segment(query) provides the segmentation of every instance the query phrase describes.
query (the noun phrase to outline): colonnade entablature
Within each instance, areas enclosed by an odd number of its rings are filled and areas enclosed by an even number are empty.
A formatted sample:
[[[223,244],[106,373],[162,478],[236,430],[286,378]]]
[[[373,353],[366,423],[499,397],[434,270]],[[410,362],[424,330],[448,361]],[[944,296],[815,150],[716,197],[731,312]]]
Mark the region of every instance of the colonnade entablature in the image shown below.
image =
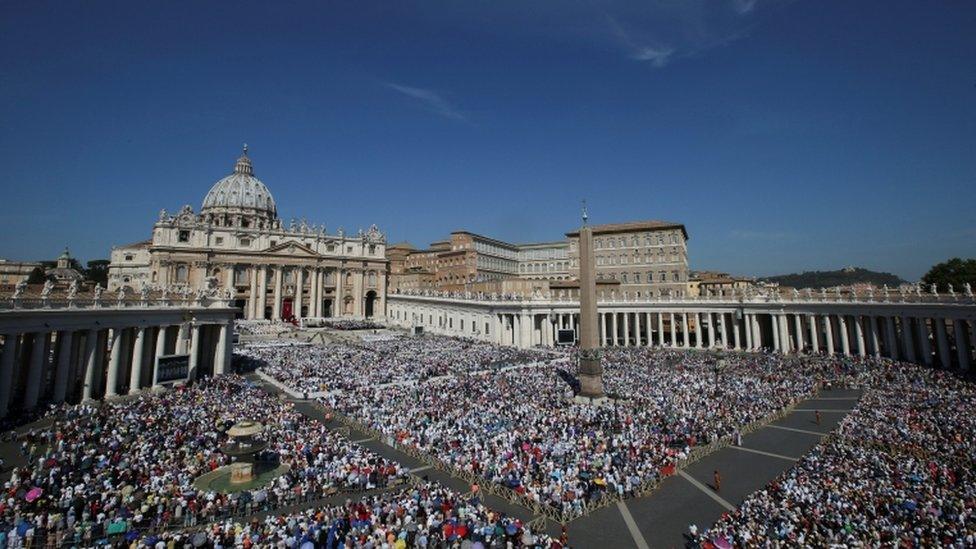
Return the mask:
[[[0,299],[0,417],[30,411],[46,403],[81,402],[138,393],[143,390],[162,388],[165,384],[189,382],[200,377],[222,374],[230,370],[236,309],[220,295],[189,295],[161,298],[103,300],[100,296],[77,297],[58,296],[28,297],[19,296]]]
[[[693,297],[632,300],[598,300],[599,335],[602,346],[654,346],[672,348],[751,350],[855,356],[881,356],[951,368],[968,369],[972,363],[976,303],[967,288],[966,293],[951,295],[901,293],[878,298],[868,295],[851,296],[796,294],[784,296]],[[549,346],[555,343],[557,330],[577,330],[579,303],[573,300],[496,298],[461,294],[440,295],[416,294],[391,294],[388,299],[388,322],[405,327],[419,326],[436,333],[472,337],[518,347]],[[469,328],[473,318],[490,328],[475,336],[459,326]]]

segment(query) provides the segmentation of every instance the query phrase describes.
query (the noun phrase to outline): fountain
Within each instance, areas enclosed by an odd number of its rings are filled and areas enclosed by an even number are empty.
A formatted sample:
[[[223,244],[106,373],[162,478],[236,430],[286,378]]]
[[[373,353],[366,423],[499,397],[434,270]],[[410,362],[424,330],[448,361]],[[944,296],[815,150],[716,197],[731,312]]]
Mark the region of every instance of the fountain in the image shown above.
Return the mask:
[[[193,483],[199,490],[229,493],[252,489],[265,485],[288,471],[289,465],[275,462],[258,460],[256,456],[267,447],[267,441],[256,437],[264,432],[264,425],[255,421],[240,421],[227,430],[228,441],[220,446],[220,451],[235,460],[230,464],[220,467],[197,478]]]

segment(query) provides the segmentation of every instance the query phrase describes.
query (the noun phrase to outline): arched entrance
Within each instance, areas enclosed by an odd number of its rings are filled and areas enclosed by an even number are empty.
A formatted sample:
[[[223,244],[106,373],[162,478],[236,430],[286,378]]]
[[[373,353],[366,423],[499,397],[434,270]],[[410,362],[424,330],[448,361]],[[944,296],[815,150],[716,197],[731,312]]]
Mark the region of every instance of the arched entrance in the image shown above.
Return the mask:
[[[322,309],[323,312],[322,315],[325,318],[329,318],[333,316],[332,305],[332,300],[330,299],[323,300]]]
[[[364,313],[366,318],[372,318],[374,315],[374,304],[376,300],[377,295],[375,291],[369,290],[366,295],[365,300]]]
[[[343,307],[343,315],[353,315],[353,299],[351,296],[347,296],[344,300]]]

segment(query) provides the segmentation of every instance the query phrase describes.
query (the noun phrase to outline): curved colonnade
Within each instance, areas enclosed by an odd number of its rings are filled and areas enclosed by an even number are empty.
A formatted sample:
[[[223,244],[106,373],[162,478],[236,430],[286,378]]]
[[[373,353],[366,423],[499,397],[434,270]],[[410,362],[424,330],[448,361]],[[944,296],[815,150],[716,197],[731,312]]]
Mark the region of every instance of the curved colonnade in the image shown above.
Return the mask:
[[[816,298],[777,300],[763,297],[721,298],[692,298],[646,301],[602,300],[598,302],[599,338],[602,346],[649,346],[681,348],[744,350],[767,350],[784,353],[800,353],[883,356],[913,362],[968,370],[973,361],[976,302],[971,296],[958,297],[922,295],[889,300]],[[392,294],[388,296],[388,323],[407,328],[419,327],[433,333],[474,338],[517,347],[554,346],[559,329],[576,330],[579,322],[579,302],[555,300],[499,300],[445,296]]]
[[[101,303],[90,300],[56,301],[42,300],[6,301],[0,304],[0,417],[36,410],[43,403],[81,402],[136,393],[144,389],[160,387],[158,358],[167,355],[189,355],[186,379],[193,380],[197,377],[228,372],[232,354],[232,336],[235,310],[226,301],[203,298],[194,300],[115,301]]]

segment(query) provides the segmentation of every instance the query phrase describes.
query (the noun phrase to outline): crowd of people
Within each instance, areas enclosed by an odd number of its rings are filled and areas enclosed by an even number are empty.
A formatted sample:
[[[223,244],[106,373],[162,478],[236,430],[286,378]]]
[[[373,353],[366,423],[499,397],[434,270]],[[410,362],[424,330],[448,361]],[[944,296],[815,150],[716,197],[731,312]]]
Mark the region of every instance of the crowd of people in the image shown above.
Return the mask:
[[[817,369],[778,355],[731,355],[716,378],[714,359],[706,353],[681,354],[639,349],[609,351],[604,360],[607,391],[619,398],[599,407],[574,400],[569,386],[556,372],[572,362],[544,363],[532,368],[458,373],[412,386],[397,397],[385,387],[363,385],[321,397],[324,405],[379,431],[399,445],[413,447],[455,467],[511,489],[567,518],[582,515],[590,503],[607,493],[627,497],[674,468],[695,447],[733,436],[741,428],[764,418],[815,391]]]
[[[555,539],[543,532],[534,532],[519,520],[491,510],[484,505],[477,496],[466,497],[437,483],[423,482],[404,489],[347,500],[341,505],[317,507],[286,515],[268,515],[265,519],[240,522],[232,520],[218,522],[205,529],[169,533],[145,538],[142,543],[147,547],[165,548],[170,541],[208,543],[213,546],[234,547],[296,547],[311,546],[324,548],[369,547],[394,549],[448,547],[533,547],[560,549],[565,546],[565,540]]]
[[[837,431],[769,485],[750,496],[738,509],[722,517],[713,527],[695,540],[700,546],[777,547],[811,546],[916,547],[976,547],[976,418],[976,385],[944,371],[874,359],[862,362],[858,370],[847,375],[849,384],[862,386],[865,392],[854,411],[842,421]]]
[[[303,393],[315,393],[329,391],[348,391],[359,388],[384,386],[394,383],[410,383],[450,374],[491,369],[543,359],[546,355],[542,353],[441,336],[425,336],[417,338],[402,338],[369,341],[356,344],[337,342],[327,345],[245,346],[238,349],[237,354],[258,365],[260,370],[296,392]]]
[[[331,329],[347,331],[358,330],[373,330],[381,328],[382,326],[371,320],[348,319],[338,319],[336,320],[325,320],[322,325]]]
[[[235,323],[235,329],[240,335],[251,336],[278,337],[285,333],[294,331],[296,328],[293,324],[287,323],[256,320],[237,320]]]
[[[557,353],[521,350],[437,335],[356,343],[243,345],[238,357],[297,392],[322,392],[321,405],[378,431],[395,444],[421,451],[456,469],[507,489],[567,519],[580,516],[605,496],[627,497],[675,470],[697,447],[735,438],[746,428],[827,386],[860,387],[865,394],[835,432],[789,470],[690,542],[700,547],[875,546],[976,546],[976,391],[972,383],[943,371],[876,358],[798,357],[767,353],[712,353],[612,347],[602,355],[607,402],[596,405],[573,398],[574,350]],[[401,466],[354,443],[238,375],[224,375],[166,391],[92,405],[63,405],[51,413],[52,426],[31,432],[20,447],[28,464],[13,469],[0,500],[0,548],[42,543],[91,546],[118,531],[134,546],[161,548],[197,544],[243,547],[486,547],[563,547],[567,542],[533,531],[520,521],[488,509],[476,495],[465,496],[433,482],[390,487],[408,476]],[[288,465],[288,472],[268,485],[230,495],[195,487],[195,479],[233,460],[220,451],[229,427],[246,419],[264,423],[262,462]],[[314,499],[347,491],[345,504],[314,505]],[[313,507],[280,515],[272,511],[295,502]],[[260,521],[252,514],[272,510]]]
[[[29,435],[22,448],[28,464],[13,469],[0,504],[0,522],[7,541],[41,533],[49,540],[85,545],[104,536],[120,521],[133,529],[162,528],[177,525],[187,526],[227,515],[327,495],[339,490],[362,490],[385,485],[391,479],[406,475],[400,464],[386,460],[294,410],[293,404],[281,401],[236,375],[226,375],[161,393],[142,394],[137,399],[63,407],[54,413],[52,426]],[[194,479],[231,461],[219,450],[229,427],[243,419],[264,422],[267,447],[258,459],[289,465],[289,471],[268,486],[231,495],[195,489]]]

